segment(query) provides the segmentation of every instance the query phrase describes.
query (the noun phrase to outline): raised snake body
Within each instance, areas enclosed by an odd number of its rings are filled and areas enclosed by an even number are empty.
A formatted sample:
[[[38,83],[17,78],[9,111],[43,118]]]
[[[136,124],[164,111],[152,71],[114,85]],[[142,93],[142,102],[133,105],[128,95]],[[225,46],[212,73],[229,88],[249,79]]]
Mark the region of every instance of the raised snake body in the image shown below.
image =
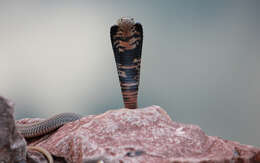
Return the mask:
[[[122,18],[118,20],[117,25],[112,26],[110,30],[110,34],[112,46],[116,63],[120,84],[125,108],[134,109],[138,108],[137,101],[138,91],[140,75],[141,57],[142,52],[143,36],[143,29],[141,23],[136,23],[133,19],[129,18]]]

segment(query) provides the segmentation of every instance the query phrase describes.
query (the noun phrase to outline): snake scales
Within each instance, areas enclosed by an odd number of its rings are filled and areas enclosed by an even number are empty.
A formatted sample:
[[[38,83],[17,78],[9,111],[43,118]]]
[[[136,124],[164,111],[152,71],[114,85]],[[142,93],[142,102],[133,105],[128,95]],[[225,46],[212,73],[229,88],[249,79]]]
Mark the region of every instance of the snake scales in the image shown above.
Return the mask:
[[[66,123],[74,121],[80,119],[82,116],[79,115],[74,113],[62,113],[57,115],[56,115],[49,118],[45,120],[38,122],[30,124],[20,124],[16,123],[16,126],[19,132],[26,138],[30,138],[40,136],[48,133],[60,127]]]

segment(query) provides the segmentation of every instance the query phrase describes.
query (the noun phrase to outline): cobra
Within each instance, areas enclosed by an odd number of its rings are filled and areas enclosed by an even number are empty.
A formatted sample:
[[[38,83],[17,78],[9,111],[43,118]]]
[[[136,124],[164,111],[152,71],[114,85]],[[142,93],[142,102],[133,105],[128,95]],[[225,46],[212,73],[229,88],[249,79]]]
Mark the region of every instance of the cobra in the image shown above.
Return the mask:
[[[125,108],[134,109],[138,108],[137,102],[138,90],[139,86],[140,72],[141,59],[143,39],[143,29],[141,23],[135,23],[134,19],[128,18],[123,17],[118,20],[116,25],[113,25],[110,30],[110,36],[115,59],[117,69],[121,88],[121,92],[123,97]],[[73,113],[62,113],[42,121],[30,124],[22,124],[16,123],[16,126],[19,132],[26,138],[31,138],[44,135],[50,132],[55,130],[65,124],[73,121],[78,120],[83,116]],[[30,147],[34,150],[35,148]],[[38,148],[35,150],[39,150]],[[41,152],[45,152],[41,150]],[[47,155],[45,151],[46,157]]]

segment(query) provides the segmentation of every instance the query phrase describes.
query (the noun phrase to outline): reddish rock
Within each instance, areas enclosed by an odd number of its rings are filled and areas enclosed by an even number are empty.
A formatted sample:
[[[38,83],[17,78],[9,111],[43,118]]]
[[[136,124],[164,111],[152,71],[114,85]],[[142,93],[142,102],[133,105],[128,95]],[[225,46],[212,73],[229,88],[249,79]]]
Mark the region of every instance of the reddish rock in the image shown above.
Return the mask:
[[[76,163],[85,162],[95,162],[102,159],[104,162],[127,163],[173,163],[203,162],[217,162],[260,162],[260,149],[252,146],[239,144],[238,142],[229,141],[217,137],[207,136],[197,125],[190,125],[173,122],[164,110],[158,106],[153,106],[145,108],[133,110],[127,109],[111,110],[103,114],[94,116],[94,115],[87,116],[77,121],[66,124],[55,132],[30,142],[30,145],[40,146],[48,150],[53,155],[64,159],[68,162]],[[26,123],[29,119],[20,122]]]
[[[0,96],[0,162],[3,163],[11,163],[18,162],[20,163],[25,162],[26,156],[26,143],[22,136],[18,133],[15,127],[15,123],[13,115],[14,110],[13,108],[13,104],[8,100]]]

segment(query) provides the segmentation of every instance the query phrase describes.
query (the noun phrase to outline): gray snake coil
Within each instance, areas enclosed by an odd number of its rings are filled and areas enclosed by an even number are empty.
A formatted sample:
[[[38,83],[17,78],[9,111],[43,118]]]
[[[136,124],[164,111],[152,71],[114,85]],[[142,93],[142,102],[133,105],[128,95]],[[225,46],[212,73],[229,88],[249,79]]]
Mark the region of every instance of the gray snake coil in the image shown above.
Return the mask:
[[[30,124],[20,124],[16,123],[16,126],[19,132],[26,138],[30,138],[40,136],[48,133],[56,129],[69,122],[71,122],[79,119],[83,116],[73,113],[63,113],[56,115],[49,118],[45,120],[38,122]]]

